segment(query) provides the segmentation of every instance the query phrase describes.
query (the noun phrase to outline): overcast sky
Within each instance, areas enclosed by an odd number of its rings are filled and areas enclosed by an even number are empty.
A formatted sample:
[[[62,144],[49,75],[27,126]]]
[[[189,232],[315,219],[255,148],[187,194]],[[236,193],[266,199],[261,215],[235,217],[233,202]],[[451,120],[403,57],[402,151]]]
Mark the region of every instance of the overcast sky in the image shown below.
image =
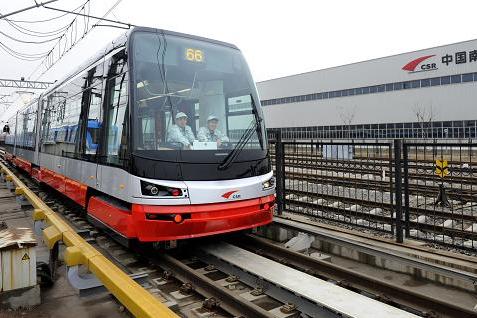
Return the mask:
[[[352,0],[314,1],[250,0],[232,1],[206,0],[196,1],[122,0],[107,18],[145,26],[160,28],[203,36],[236,44],[244,53],[256,81],[269,79],[314,70],[476,38],[475,16],[477,1],[423,1],[409,0],[393,1]],[[59,79],[121,33],[120,29],[100,27],[94,29],[51,69],[38,79],[51,82]],[[35,54],[49,51],[55,42],[40,44],[19,43],[7,38],[5,34],[24,41],[40,41],[51,37],[39,38],[21,34],[5,21],[0,19],[0,42],[21,53]],[[12,78],[29,77],[42,60],[29,62],[13,58],[0,49],[0,78]],[[50,22],[32,23],[17,22],[24,28],[42,32],[50,32],[69,24],[74,16],[68,15]],[[37,8],[8,18],[13,20],[36,21],[58,16],[61,13],[41,8]],[[102,16],[118,0],[90,0],[90,15]],[[3,0],[0,5],[0,13],[5,14],[34,4],[34,0],[7,1]],[[83,4],[86,0],[60,0],[50,5],[58,8],[73,9]],[[13,94],[7,99],[19,103],[24,99],[12,89],[0,88],[0,94]],[[5,113],[0,105],[0,120],[12,111],[13,107]],[[40,68],[30,79],[37,79],[44,69]]]

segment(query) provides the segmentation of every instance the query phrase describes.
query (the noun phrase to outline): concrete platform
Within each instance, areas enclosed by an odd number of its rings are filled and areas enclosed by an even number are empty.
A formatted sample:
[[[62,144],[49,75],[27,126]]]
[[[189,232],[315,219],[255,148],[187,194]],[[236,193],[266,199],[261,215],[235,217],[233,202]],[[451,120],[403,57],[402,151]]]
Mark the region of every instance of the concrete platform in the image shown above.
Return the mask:
[[[60,261],[60,265],[57,271],[57,278],[54,285],[49,288],[41,288],[41,304],[30,308],[23,308],[15,310],[5,309],[0,309],[0,317],[5,318],[16,317],[37,318],[70,317],[80,318],[105,317],[119,318],[120,317],[130,317],[124,310],[124,308],[107,292],[96,293],[86,297],[80,297],[78,291],[71,287],[66,277],[66,267]],[[26,227],[33,228],[33,221],[31,217],[32,210],[31,207],[22,207],[16,202],[14,193],[7,189],[4,184],[0,184],[0,222],[4,221],[9,228]],[[42,237],[36,237],[38,245],[36,248],[37,261],[48,262],[49,251],[42,241]],[[0,291],[0,302],[8,296]],[[28,292],[24,297],[28,297]]]

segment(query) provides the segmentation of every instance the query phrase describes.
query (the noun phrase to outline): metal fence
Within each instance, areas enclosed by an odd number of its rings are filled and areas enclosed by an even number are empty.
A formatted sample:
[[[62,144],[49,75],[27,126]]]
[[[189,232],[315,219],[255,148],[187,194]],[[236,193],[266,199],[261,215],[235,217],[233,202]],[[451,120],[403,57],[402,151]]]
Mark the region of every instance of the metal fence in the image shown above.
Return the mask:
[[[417,143],[403,142],[403,179],[405,222],[405,230],[408,237],[426,240],[438,243],[477,249],[477,144],[461,143],[452,144],[446,143]]]
[[[277,179],[277,214],[285,211],[299,214],[325,222],[337,222],[354,227],[364,228],[387,233],[394,236],[398,242],[402,242],[404,236],[411,238],[467,248],[477,248],[477,212],[477,148],[477,144],[413,143],[400,140],[368,142],[290,141],[282,141],[280,131],[276,131],[271,142],[272,161]]]

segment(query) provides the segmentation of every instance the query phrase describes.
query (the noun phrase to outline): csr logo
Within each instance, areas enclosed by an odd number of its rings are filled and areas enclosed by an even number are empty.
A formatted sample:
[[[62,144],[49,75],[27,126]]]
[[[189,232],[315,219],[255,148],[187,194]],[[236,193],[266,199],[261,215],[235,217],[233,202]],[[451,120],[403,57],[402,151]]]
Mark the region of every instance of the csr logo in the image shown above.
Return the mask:
[[[430,70],[437,69],[436,63],[429,63],[427,64],[423,64],[420,66],[421,70]]]
[[[242,194],[238,193],[238,190],[234,190],[232,191],[227,192],[223,194],[222,193],[222,197],[226,199],[240,199]]]
[[[403,65],[402,69],[411,73],[418,72],[435,70],[438,69],[437,64],[432,62],[426,61],[430,59],[434,57],[436,55],[426,55],[413,60],[408,63],[404,66]],[[425,61],[427,62],[426,64]]]

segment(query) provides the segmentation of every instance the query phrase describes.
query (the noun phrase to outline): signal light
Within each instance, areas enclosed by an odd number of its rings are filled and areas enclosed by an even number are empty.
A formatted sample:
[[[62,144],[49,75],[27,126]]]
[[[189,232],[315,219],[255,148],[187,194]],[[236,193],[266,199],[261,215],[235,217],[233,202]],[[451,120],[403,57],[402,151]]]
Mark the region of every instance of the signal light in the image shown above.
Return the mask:
[[[174,196],[180,196],[182,193],[183,192],[179,189],[175,188],[169,188],[168,190],[171,195]]]
[[[175,223],[181,223],[183,220],[182,216],[180,214],[176,214],[173,219]]]

